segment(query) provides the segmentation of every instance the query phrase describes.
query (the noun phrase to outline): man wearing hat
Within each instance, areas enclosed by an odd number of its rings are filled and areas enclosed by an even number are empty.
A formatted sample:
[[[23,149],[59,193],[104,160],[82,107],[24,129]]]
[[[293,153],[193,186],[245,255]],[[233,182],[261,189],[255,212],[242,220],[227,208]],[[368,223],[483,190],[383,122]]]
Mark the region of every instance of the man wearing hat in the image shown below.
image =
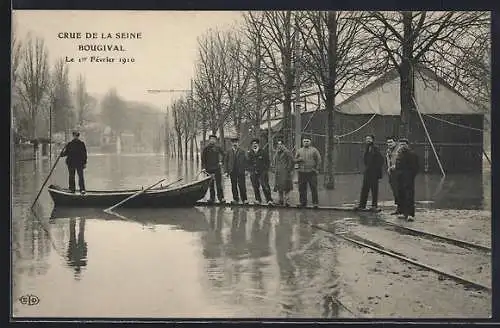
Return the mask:
[[[210,174],[215,178],[211,180],[210,189],[210,198],[208,202],[212,204],[215,202],[215,189],[217,189],[217,196],[220,202],[223,203],[225,202],[224,198],[222,182],[222,177],[221,168],[223,161],[224,157],[224,153],[221,147],[216,144],[217,140],[217,136],[213,135],[209,135],[208,145],[202,150],[201,159],[201,165],[203,170]]]
[[[307,206],[307,186],[308,184],[311,190],[313,207],[318,207],[318,178],[317,176],[320,171],[321,165],[321,156],[317,148],[311,146],[311,140],[308,138],[303,138],[302,143],[303,147],[297,150],[295,158],[295,162],[299,164],[298,171],[298,180],[299,196],[300,202],[299,207],[303,207]]]
[[[244,204],[248,204],[247,198],[247,194],[245,178],[246,160],[246,155],[244,150],[239,147],[239,139],[236,137],[231,139],[232,144],[232,148],[226,153],[225,160],[225,169],[226,173],[230,178],[231,182],[233,199],[232,203],[236,205],[239,201],[241,195],[241,200]]]
[[[413,221],[415,214],[415,178],[419,170],[419,162],[418,157],[410,148],[408,139],[402,137],[399,141],[399,150],[396,159],[395,167],[398,172],[398,183],[397,181],[398,193],[399,211],[402,215],[398,218],[403,218],[409,221]]]
[[[260,191],[261,186],[268,205],[273,205],[273,201],[271,196],[271,192],[269,184],[269,173],[270,161],[269,157],[268,152],[260,148],[260,140],[257,138],[251,141],[251,148],[248,152],[247,156],[248,162],[248,166],[253,189],[255,194],[256,202],[259,205],[262,201]]]
[[[84,175],[83,170],[85,169],[87,162],[87,153],[85,143],[79,139],[80,133],[77,131],[73,131],[73,138],[63,149],[60,156],[62,157],[66,157],[66,163],[68,168],[69,174],[69,190],[74,193],[75,191],[75,170],[77,174],[78,173],[80,192],[85,195],[85,188]]]
[[[362,210],[366,208],[367,201],[369,192],[371,192],[372,200],[371,207],[372,205],[372,210],[378,210],[378,197],[379,181],[382,177],[382,173],[384,162],[384,158],[379,149],[374,143],[375,137],[374,135],[366,135],[365,140],[366,146],[364,154],[364,161],[365,169],[363,175],[363,179],[359,205],[355,208],[358,210]]]

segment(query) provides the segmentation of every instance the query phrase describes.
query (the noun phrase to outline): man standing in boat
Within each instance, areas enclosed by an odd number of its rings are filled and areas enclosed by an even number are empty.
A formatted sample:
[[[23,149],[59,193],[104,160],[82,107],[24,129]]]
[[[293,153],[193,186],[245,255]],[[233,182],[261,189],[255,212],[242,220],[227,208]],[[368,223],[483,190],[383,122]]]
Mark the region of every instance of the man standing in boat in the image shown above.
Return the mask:
[[[213,135],[209,135],[208,145],[202,150],[201,159],[201,165],[203,170],[210,174],[213,178],[210,185],[210,198],[208,202],[210,204],[214,204],[216,194],[215,189],[217,189],[217,196],[220,202],[223,203],[225,202],[224,198],[222,182],[222,175],[221,168],[224,158],[224,153],[221,147],[216,144],[217,140],[217,136]]]
[[[252,139],[251,145],[251,149],[248,153],[247,157],[251,180],[255,195],[256,200],[256,204],[261,204],[262,202],[260,191],[261,186],[268,205],[273,205],[273,201],[271,196],[271,192],[269,184],[269,173],[270,161],[268,153],[259,147],[260,143],[259,139]]]
[[[239,139],[236,137],[231,139],[232,143],[232,148],[226,153],[225,160],[225,170],[228,177],[230,177],[231,182],[233,199],[232,203],[236,205],[239,201],[241,195],[241,200],[244,204],[248,204],[247,198],[246,181],[245,177],[246,161],[246,156],[245,151],[240,148],[238,143]]]
[[[85,194],[84,169],[86,168],[87,160],[87,152],[86,147],[84,142],[79,139],[80,133],[77,131],[73,131],[73,138],[64,148],[61,153],[61,157],[66,157],[66,163],[68,168],[69,176],[69,188],[72,193],[76,192],[75,191],[75,170],[78,175],[79,181],[78,180],[81,194]]]

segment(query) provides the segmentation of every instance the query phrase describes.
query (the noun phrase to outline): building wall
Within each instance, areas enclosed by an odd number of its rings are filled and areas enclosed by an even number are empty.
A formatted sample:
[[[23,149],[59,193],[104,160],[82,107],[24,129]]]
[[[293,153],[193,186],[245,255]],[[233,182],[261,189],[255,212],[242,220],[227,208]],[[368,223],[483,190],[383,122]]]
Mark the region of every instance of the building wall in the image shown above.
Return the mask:
[[[424,121],[446,173],[475,172],[482,172],[483,132],[455,126],[432,118],[428,116],[423,116]],[[364,149],[364,137],[368,134],[374,134],[381,150],[385,152],[385,140],[386,136],[394,135],[399,123],[399,116],[381,116],[377,115],[364,127],[357,132],[341,138],[335,152],[336,160],[336,172],[345,173],[361,172],[363,168],[362,157]],[[418,114],[414,112],[410,117],[411,130],[410,141],[413,148],[419,156],[422,169],[429,173],[441,173],[440,168],[426,135]],[[311,137],[313,145],[317,147],[324,159],[325,153],[325,140],[327,116],[325,110],[309,113],[304,113],[301,120],[303,135]],[[371,119],[372,115],[349,115],[335,112],[335,125],[336,135],[342,135],[355,130]],[[431,115],[433,117],[481,130],[483,129],[483,115]]]

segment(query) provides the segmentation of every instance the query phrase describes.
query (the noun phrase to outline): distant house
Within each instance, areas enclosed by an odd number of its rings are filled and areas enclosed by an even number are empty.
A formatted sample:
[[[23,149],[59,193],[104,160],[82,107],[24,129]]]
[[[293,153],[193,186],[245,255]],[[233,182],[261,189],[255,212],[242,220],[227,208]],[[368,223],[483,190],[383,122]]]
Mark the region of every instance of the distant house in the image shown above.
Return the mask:
[[[482,172],[483,135],[484,114],[445,81],[430,70],[419,66],[415,73],[415,99],[420,113],[446,173],[471,172]],[[362,166],[363,139],[366,134],[374,134],[382,149],[385,150],[385,137],[396,133],[400,120],[400,83],[398,71],[393,69],[338,105],[335,112],[335,134],[341,137],[335,151],[336,165],[336,172],[352,173],[362,171]],[[440,173],[439,166],[427,137],[418,112],[412,110],[410,117],[411,145],[420,157],[422,169],[429,173]],[[324,157],[327,115],[326,111],[323,109],[312,112],[301,113],[302,135],[309,135]],[[275,119],[270,121],[273,133],[278,133],[282,126],[282,119]],[[267,121],[260,125],[263,133],[267,133]]]

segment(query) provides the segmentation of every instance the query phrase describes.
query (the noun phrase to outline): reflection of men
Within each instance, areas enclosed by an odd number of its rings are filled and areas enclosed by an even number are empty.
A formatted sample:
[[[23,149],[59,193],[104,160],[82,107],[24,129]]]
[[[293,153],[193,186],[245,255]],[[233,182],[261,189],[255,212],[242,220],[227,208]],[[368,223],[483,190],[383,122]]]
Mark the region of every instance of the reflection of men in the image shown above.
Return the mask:
[[[387,144],[386,159],[388,178],[389,182],[393,195],[396,206],[397,204],[397,209],[393,214],[400,214],[400,209],[398,203],[398,199],[397,176],[397,172],[395,168],[396,166],[396,159],[398,147],[395,137],[391,136],[386,139]]]
[[[226,153],[225,162],[225,169],[227,174],[231,180],[233,199],[232,203],[238,204],[241,195],[241,199],[244,204],[248,203],[247,198],[247,194],[245,178],[246,160],[246,156],[245,151],[240,148],[238,142],[238,138],[232,138],[232,148]]]
[[[269,173],[270,161],[268,153],[259,147],[260,142],[259,139],[253,139],[251,143],[251,149],[248,153],[247,157],[248,159],[248,163],[252,185],[255,194],[256,202],[260,204],[262,201],[260,191],[261,186],[266,200],[270,206],[273,204],[269,183]]]
[[[79,224],[78,239],[76,236],[76,221],[73,217],[70,221],[70,234],[68,248],[67,256],[68,260],[68,264],[73,267],[75,271],[75,275],[79,275],[82,267],[86,266],[87,262],[87,244],[84,239],[85,223],[85,219],[80,219]]]
[[[78,175],[80,192],[85,195],[84,171],[87,161],[87,153],[85,143],[79,139],[80,133],[74,130],[73,135],[73,140],[70,141],[61,152],[61,157],[66,157],[66,163],[68,168],[69,174],[69,188],[71,192],[75,192],[75,170]]]
[[[398,200],[400,204],[400,211],[403,216],[402,218],[413,222],[415,214],[415,178],[418,172],[419,168],[418,156],[410,149],[408,139],[404,138],[399,140],[400,146],[396,160],[396,169],[398,172]]]
[[[311,140],[308,138],[303,138],[303,147],[297,150],[295,162],[299,163],[298,174],[298,182],[300,203],[300,207],[305,207],[307,204],[307,186],[308,184],[311,190],[313,207],[318,207],[318,185],[317,176],[321,167],[321,156],[319,152],[315,147],[311,146]]]
[[[215,186],[217,189],[217,197],[221,203],[225,202],[224,198],[222,182],[221,170],[221,166],[223,162],[224,153],[220,146],[216,145],[217,137],[214,135],[210,135],[209,138],[208,145],[202,150],[201,159],[201,165],[203,170],[210,174],[214,177],[210,184],[210,198],[208,202],[213,204],[215,201]]]
[[[382,170],[384,159],[378,148],[374,143],[374,135],[369,135],[365,137],[366,146],[364,156],[364,163],[365,167],[359,205],[356,209],[365,209],[369,192],[371,191],[372,197],[372,209],[377,209],[379,180],[382,178]]]

